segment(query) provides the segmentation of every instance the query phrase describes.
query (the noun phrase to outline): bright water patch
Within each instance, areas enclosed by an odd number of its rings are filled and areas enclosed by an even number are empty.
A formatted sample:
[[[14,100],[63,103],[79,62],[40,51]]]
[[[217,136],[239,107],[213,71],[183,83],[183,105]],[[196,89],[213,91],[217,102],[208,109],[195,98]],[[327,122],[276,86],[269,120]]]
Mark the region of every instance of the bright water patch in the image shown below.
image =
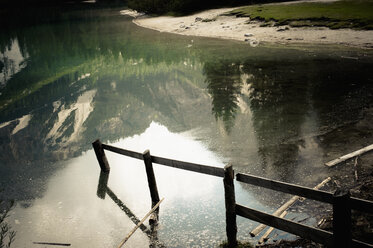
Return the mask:
[[[20,202],[17,207],[12,213],[11,220],[17,231],[16,247],[28,247],[34,242],[47,242],[70,243],[75,247],[115,247],[135,225],[108,194],[104,201],[96,196],[99,174],[99,167],[92,149],[77,158],[69,160],[60,165],[64,168],[53,175],[48,181],[47,189],[42,198],[29,201]],[[223,179],[154,164],[154,169],[160,196],[165,198],[160,208],[160,221],[158,235],[158,241],[168,247],[195,246],[214,247],[225,239],[225,216]],[[123,139],[111,145],[140,152],[148,148],[153,155],[222,167],[224,165],[217,156],[206,148],[203,144],[187,133],[178,134],[170,132],[166,127],[153,122],[143,134]],[[151,206],[150,196],[143,161],[106,151],[111,168],[108,186],[113,193],[140,219],[150,210]],[[147,236],[139,229],[128,243],[128,247],[147,247],[149,242]],[[266,207],[256,201],[252,195],[237,185],[237,192],[238,198],[247,200],[252,206],[269,211]],[[246,230],[253,225],[249,220],[239,221],[239,229]],[[241,239],[245,238],[246,234],[241,231]]]

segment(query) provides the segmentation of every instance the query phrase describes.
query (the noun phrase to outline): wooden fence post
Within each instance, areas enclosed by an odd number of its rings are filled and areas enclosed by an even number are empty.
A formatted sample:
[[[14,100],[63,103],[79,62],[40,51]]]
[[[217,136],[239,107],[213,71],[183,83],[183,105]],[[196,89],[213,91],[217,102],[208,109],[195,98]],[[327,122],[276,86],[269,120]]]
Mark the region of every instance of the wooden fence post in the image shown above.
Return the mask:
[[[97,196],[102,199],[105,199],[106,194],[107,190],[107,185],[109,177],[109,172],[105,172],[101,171],[100,174],[98,186],[97,191]]]
[[[226,218],[226,230],[228,243],[228,247],[236,247],[237,245],[237,235],[236,212],[235,210],[236,206],[235,198],[234,181],[234,172],[232,166],[233,165],[228,164],[228,165],[224,167],[224,180],[223,178],[224,186],[225,196]]]
[[[335,248],[338,247],[348,248],[352,247],[351,223],[351,212],[350,195],[348,190],[337,189],[333,196],[333,243]]]
[[[153,207],[158,203],[160,199],[159,198],[157,186],[155,177],[152,164],[150,152],[151,151],[147,150],[143,153],[143,157],[145,165],[148,182],[149,187],[152,201],[152,207]]]
[[[101,169],[101,171],[105,172],[109,172],[110,171],[110,167],[108,162],[103,148],[102,149],[102,144],[98,138],[97,140],[92,143],[95,153]]]

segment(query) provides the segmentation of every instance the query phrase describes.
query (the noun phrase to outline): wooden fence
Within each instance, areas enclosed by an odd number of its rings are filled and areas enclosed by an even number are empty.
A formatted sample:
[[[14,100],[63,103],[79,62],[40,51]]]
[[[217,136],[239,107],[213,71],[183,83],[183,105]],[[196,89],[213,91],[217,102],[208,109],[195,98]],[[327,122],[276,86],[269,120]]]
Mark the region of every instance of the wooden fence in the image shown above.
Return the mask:
[[[373,202],[351,197],[348,191],[338,189],[333,193],[268,179],[256,176],[239,173],[235,175],[231,164],[221,168],[168,159],[150,155],[149,149],[143,153],[135,152],[104,144],[97,140],[92,143],[94,149],[102,172],[108,173],[110,169],[104,150],[143,160],[145,165],[152,203],[152,207],[159,201],[159,197],[154,173],[152,163],[153,163],[223,178],[225,195],[226,217],[226,229],[228,244],[229,248],[237,246],[237,233],[236,216],[238,215],[255,221],[325,245],[329,247],[373,247],[373,244],[368,244],[358,240],[352,239],[351,232],[351,209],[373,214]],[[236,203],[235,199],[234,178],[237,181],[273,190],[291,194],[327,203],[332,204],[333,208],[333,233],[323,230],[298,223],[256,210],[241,205]]]

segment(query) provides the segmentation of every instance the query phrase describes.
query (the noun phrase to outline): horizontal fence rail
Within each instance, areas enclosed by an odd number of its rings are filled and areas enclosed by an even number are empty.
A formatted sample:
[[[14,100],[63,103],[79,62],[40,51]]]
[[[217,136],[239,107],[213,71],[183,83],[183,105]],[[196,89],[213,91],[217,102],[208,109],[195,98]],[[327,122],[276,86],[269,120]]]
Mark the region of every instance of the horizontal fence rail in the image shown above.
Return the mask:
[[[373,205],[371,201],[361,199],[357,198],[351,197],[350,202],[352,210],[353,209],[358,210],[363,212],[372,213],[373,213]]]
[[[319,201],[329,203],[333,203],[333,194],[325,191],[317,190],[310,188],[293,184],[272,180],[261,177],[250,175],[240,173],[236,173],[236,180],[242,182],[253,185],[262,187],[273,190],[300,196]]]
[[[236,205],[236,214],[242,217],[248,218],[263,224],[274,227],[280,230],[282,230],[313,241],[324,244],[330,247],[333,247],[333,233],[316,228],[311,227],[268,214],[237,204]],[[352,247],[361,247],[368,248],[373,247],[372,245],[353,239],[352,242]]]
[[[164,158],[155,156],[151,156],[151,161],[154,163],[180,169],[206,174],[219,177],[224,177],[224,169],[222,168],[204,165],[192,163],[181,161]],[[130,157],[138,159],[143,160],[143,154],[141,153],[131,151],[119,148],[104,144],[102,144],[103,149]]]
[[[187,170],[204,174],[206,174],[219,177],[224,177],[224,169],[222,168],[203,165],[186,162],[168,159],[163,158],[154,156],[152,156],[152,162],[163,165],[176,168]]]
[[[262,177],[245,174],[241,173],[236,173],[236,179],[237,181],[273,190],[300,196],[310,199],[315,200],[322,202],[333,204],[333,193],[328,192],[288,183],[283,182],[264,178]],[[351,209],[357,210],[370,213],[373,213],[373,206],[371,201],[364,200],[352,197],[350,198]]]
[[[102,144],[102,148],[109,151],[123,155],[134,158],[138,159],[143,160],[143,154],[141,153],[132,151],[119,148],[115,147],[110,145]]]
[[[268,214],[249,208],[243,206],[236,203],[236,214],[243,217],[271,226],[290,233],[312,240],[316,242],[325,244],[332,247],[333,241],[333,234],[329,232],[311,227],[301,224]]]
[[[235,247],[237,244],[236,236],[237,232],[236,215],[256,221],[266,225],[270,226],[331,247],[373,247],[373,245],[362,242],[351,238],[351,209],[369,213],[373,213],[373,202],[356,198],[350,196],[348,191],[338,190],[334,193],[318,190],[325,182],[321,183],[313,189],[311,188],[241,173],[237,173],[235,177],[232,165],[228,165],[223,168],[204,165],[169,159],[156,156],[152,156],[148,150],[143,153],[136,152],[104,144],[97,140],[92,143],[101,169],[104,174],[99,180],[101,184],[107,184],[108,176],[110,169],[104,150],[109,151],[144,161],[152,200],[152,205],[159,200],[155,176],[153,170],[152,163],[195,172],[224,178],[224,186],[226,213],[226,229],[228,240],[228,247]],[[331,204],[333,205],[333,233],[298,223],[273,215],[256,210],[235,203],[234,177],[237,181],[269,189]],[[111,191],[107,190],[109,196],[116,200]],[[105,194],[98,190],[97,194],[104,197]]]

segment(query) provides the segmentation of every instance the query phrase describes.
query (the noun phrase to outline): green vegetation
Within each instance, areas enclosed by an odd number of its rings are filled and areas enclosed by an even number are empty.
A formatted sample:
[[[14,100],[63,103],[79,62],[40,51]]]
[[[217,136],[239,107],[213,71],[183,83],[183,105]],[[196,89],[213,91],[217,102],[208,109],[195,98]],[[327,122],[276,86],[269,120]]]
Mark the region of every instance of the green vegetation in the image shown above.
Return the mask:
[[[266,23],[274,22],[275,25],[289,25],[294,27],[305,26],[325,26],[333,29],[344,28],[362,29],[369,30],[373,29],[373,1],[369,0],[361,0],[359,1],[341,1],[325,3],[300,3],[285,5],[256,5],[239,8],[228,13],[229,15],[233,15],[245,17],[249,17],[253,20],[258,20],[263,21]]]
[[[212,19],[208,18],[202,19],[202,22],[211,22],[216,21],[217,18],[216,17],[214,18],[210,18]]]
[[[188,0],[128,0],[128,6],[133,9],[147,13],[160,14],[165,14],[165,13],[174,15],[178,15],[198,10],[199,9],[207,8],[210,6],[218,6],[226,2],[232,2],[229,0],[223,1],[225,0],[214,1],[208,0],[204,1]]]
[[[149,14],[161,14],[182,15],[201,10],[205,9],[221,7],[228,7],[244,5],[256,3],[275,2],[284,1],[282,0],[207,0],[203,1],[197,0],[128,0],[127,3],[129,8]]]

